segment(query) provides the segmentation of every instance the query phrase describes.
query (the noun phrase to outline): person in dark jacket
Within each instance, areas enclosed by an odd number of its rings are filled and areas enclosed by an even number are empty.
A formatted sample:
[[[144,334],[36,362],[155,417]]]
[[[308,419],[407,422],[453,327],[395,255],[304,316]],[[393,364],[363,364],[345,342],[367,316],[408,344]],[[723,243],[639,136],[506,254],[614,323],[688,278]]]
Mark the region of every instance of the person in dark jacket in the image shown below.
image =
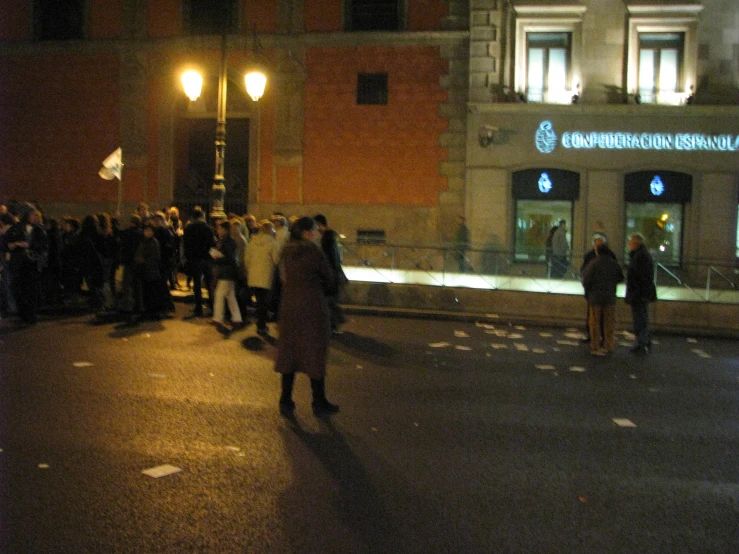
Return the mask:
[[[234,326],[238,327],[242,326],[242,318],[235,292],[235,282],[238,276],[237,259],[237,246],[230,234],[230,223],[226,219],[218,222],[216,228],[218,235],[216,250],[212,252],[214,276],[217,280],[213,302],[213,321],[220,331],[226,333],[230,332]],[[231,325],[226,324],[224,320],[224,309],[227,301],[231,317]]]
[[[596,258],[596,250],[599,245],[605,245],[606,249],[605,254],[617,260],[615,253],[607,246],[607,237],[602,233],[594,233],[592,240],[593,248],[584,254],[583,261],[579,270],[581,277],[588,264]],[[586,306],[586,313],[585,324],[587,337],[581,341],[584,343],[589,343],[591,338],[590,333],[590,310],[589,306]],[[603,337],[603,326],[601,322],[601,337]],[[587,302],[587,293],[585,296]]]
[[[209,250],[215,246],[214,233],[205,220],[205,214],[201,208],[197,207],[192,210],[192,220],[185,228],[183,234],[183,243],[186,273],[193,279],[194,304],[193,317],[203,317],[203,310],[202,285],[204,279],[206,287],[209,292],[209,304],[212,312],[212,266]]]
[[[296,372],[306,373],[310,379],[313,396],[312,408],[315,415],[319,416],[335,414],[340,408],[325,398],[325,375],[330,336],[330,318],[326,296],[336,289],[334,274],[324,254],[314,242],[314,219],[309,217],[301,217],[291,227],[291,238],[283,250],[280,265],[280,277],[283,283],[283,299],[280,306],[279,337],[275,371],[281,374],[282,392],[279,404],[280,413],[290,416],[296,407],[291,397]]]
[[[82,219],[81,229],[77,243],[77,251],[76,258],[79,264],[80,276],[86,283],[89,293],[89,303],[91,312],[96,313],[102,310],[104,302],[103,290],[104,282],[104,274],[102,252],[104,248],[102,236],[97,218],[92,215],[87,215]]]
[[[161,256],[158,242],[155,237],[156,225],[150,220],[144,227],[144,236],[137,249],[135,257],[135,262],[137,266],[137,271],[141,278],[144,313],[146,317],[157,320],[161,318],[162,312],[167,308],[166,301],[162,294]]]
[[[624,280],[621,268],[614,256],[609,255],[610,249],[602,242],[594,248],[595,257],[583,270],[583,284],[588,302],[589,311],[590,347],[591,354],[601,356],[612,353],[615,349],[614,333],[616,294],[617,285]],[[604,346],[601,349],[601,338]]]
[[[41,223],[41,214],[35,207],[29,206],[19,221],[7,231],[4,237],[5,247],[10,254],[7,267],[13,274],[12,284],[19,315],[25,324],[32,325],[36,323],[41,291],[41,274],[47,263],[49,243],[47,235]]]
[[[168,311],[173,312],[175,308],[168,284],[168,279],[174,269],[175,263],[175,237],[167,225],[164,212],[157,212],[149,219],[154,225],[154,235],[159,245],[160,253],[160,267],[161,285],[162,289],[160,295]]]
[[[333,271],[337,286],[336,290],[327,296],[330,314],[330,322],[332,334],[340,334],[339,325],[345,322],[345,317],[339,302],[342,289],[348,281],[343,271],[341,264],[341,256],[336,232],[328,226],[326,217],[322,214],[318,214],[314,216],[320,238],[320,245],[322,250],[326,256]]]
[[[75,295],[79,294],[81,285],[80,269],[80,265],[78,257],[79,251],[79,245],[80,221],[73,217],[65,217],[62,224],[61,245],[61,276],[63,291],[63,296],[65,300],[70,298]]]
[[[134,314],[139,313],[143,310],[143,302],[141,280],[138,274],[135,259],[138,248],[144,237],[141,217],[135,213],[130,215],[128,227],[120,232],[120,262],[123,269],[121,300],[119,306],[121,311],[130,319],[134,319]]]
[[[629,263],[627,271],[625,302],[631,306],[634,331],[638,342],[631,350],[635,353],[648,353],[651,343],[651,332],[649,327],[648,304],[657,300],[654,278],[654,262],[645,244],[644,236],[639,233],[630,235],[628,242],[629,250]]]

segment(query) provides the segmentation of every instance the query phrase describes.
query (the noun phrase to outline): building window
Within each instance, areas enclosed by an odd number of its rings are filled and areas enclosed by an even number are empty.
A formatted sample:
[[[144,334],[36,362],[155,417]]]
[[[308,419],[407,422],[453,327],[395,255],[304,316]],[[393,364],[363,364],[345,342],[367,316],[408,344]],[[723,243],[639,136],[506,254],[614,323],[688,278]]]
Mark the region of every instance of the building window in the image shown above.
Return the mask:
[[[571,33],[543,33],[533,32],[527,34],[527,76],[526,97],[529,102],[547,102],[558,103],[564,97],[565,101],[572,97],[567,92],[569,62],[570,56]]]
[[[684,205],[692,200],[692,178],[690,174],[666,170],[652,170],[625,174],[624,189],[624,199],[626,207],[626,240],[631,234],[639,232],[645,236],[646,243],[656,262],[672,267],[681,266]],[[624,253],[628,259],[628,246],[624,243]]]
[[[388,73],[373,73],[371,74],[358,74],[357,89],[357,104],[362,105],[388,105]]]
[[[346,27],[348,31],[394,31],[402,29],[402,0],[347,0],[346,11]]]
[[[230,33],[238,31],[238,4],[236,0],[185,0],[183,4],[185,29],[192,35],[206,35]]]
[[[40,40],[79,40],[85,38],[85,0],[36,0],[35,7],[35,35]]]
[[[674,105],[686,103],[691,89],[696,83],[698,50],[697,39],[698,16],[703,7],[697,3],[693,4],[672,4],[627,5],[629,16],[628,28],[627,87],[629,94],[634,96],[635,102]]]
[[[626,203],[626,238],[635,233],[641,233],[646,239],[645,243],[655,261],[669,267],[679,267],[681,263],[682,231],[683,225],[683,204],[647,203],[630,203]],[[624,259],[628,261],[628,243],[624,250]]]
[[[639,33],[639,55],[638,90],[641,103],[656,103],[658,98],[673,96],[680,91],[681,73],[684,39],[684,33]]]
[[[516,200],[516,216],[514,254],[516,262],[526,262],[543,263],[548,262],[547,240],[551,231],[562,219],[571,224],[573,215],[573,201]],[[571,244],[571,236],[568,228],[567,239]]]
[[[525,97],[527,101],[560,104],[570,104],[580,88],[580,66],[582,43],[582,20],[586,7],[578,5],[553,6],[537,5],[515,6],[516,17],[515,38],[515,63],[514,86],[517,93]]]

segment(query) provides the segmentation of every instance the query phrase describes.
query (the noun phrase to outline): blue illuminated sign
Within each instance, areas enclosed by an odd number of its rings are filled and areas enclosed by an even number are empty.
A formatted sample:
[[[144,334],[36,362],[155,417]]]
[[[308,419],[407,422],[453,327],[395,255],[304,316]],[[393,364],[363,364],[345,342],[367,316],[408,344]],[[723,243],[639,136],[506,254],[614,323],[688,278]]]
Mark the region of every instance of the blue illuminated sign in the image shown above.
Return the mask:
[[[692,151],[727,152],[739,152],[739,134],[665,133],[595,132],[569,131],[562,133],[559,143],[551,121],[542,121],[535,135],[535,145],[539,152],[546,154],[553,152],[558,144],[567,149],[645,150]]]
[[[541,174],[541,175],[538,181],[538,187],[541,192],[545,194],[551,191],[553,185],[547,173],[545,172]]]
[[[657,174],[653,179],[650,184],[650,189],[651,193],[655,196],[661,196],[665,190],[665,186],[661,179]]]

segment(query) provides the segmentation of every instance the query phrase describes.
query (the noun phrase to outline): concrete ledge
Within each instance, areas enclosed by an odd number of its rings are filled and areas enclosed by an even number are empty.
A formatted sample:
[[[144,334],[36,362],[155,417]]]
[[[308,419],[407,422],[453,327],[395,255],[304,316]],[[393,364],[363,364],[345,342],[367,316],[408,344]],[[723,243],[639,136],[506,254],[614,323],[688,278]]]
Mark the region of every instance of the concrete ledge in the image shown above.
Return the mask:
[[[368,313],[386,316],[407,317],[429,317],[446,319],[499,321],[513,323],[585,327],[586,305],[584,297],[564,294],[527,292],[377,283],[351,282],[347,288],[342,303],[349,313]],[[739,338],[739,311],[736,305],[704,302],[658,301],[650,306],[650,321],[654,331],[701,336]],[[617,301],[616,321],[619,329],[631,329],[631,313],[630,308],[620,297]]]

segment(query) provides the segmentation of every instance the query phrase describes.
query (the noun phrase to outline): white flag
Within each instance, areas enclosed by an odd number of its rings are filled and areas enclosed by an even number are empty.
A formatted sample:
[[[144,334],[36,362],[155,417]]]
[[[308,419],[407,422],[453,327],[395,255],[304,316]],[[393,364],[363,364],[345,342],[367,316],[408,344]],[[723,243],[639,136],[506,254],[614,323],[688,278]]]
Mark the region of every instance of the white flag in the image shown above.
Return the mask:
[[[122,160],[122,149],[119,147],[102,162],[103,166],[99,172],[100,177],[107,180],[111,180],[115,178],[121,180],[122,168],[123,165]]]

